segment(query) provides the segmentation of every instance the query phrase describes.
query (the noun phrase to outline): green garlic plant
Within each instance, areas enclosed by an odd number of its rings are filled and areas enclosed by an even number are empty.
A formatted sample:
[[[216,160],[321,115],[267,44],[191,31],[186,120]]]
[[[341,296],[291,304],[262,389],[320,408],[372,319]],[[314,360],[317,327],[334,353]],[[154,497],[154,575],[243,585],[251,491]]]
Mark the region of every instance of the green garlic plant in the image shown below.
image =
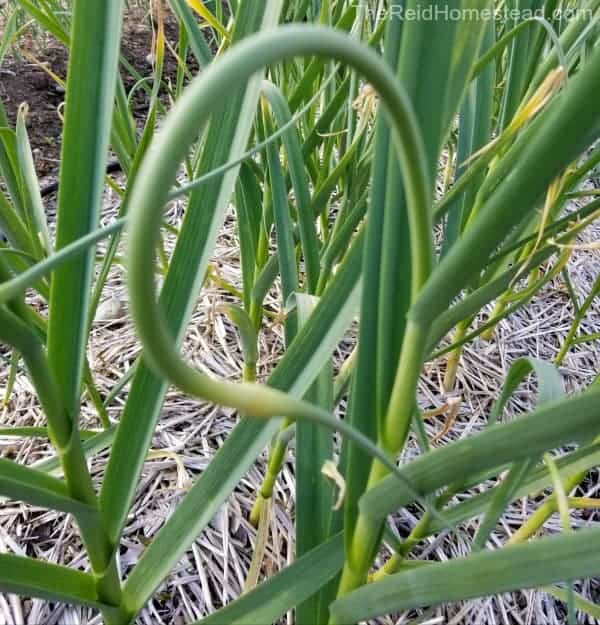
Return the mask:
[[[484,431],[433,450],[428,443],[417,401],[417,384],[426,361],[448,354],[446,387],[452,389],[461,346],[492,328],[563,271],[573,239],[600,214],[597,200],[567,214],[564,207],[598,164],[600,61],[597,0],[569,3],[583,15],[567,23],[555,18],[556,1],[527,0],[524,4],[541,15],[521,22],[484,18],[494,7],[492,0],[460,0],[454,4],[472,17],[459,20],[401,20],[390,2],[237,0],[227,4],[169,0],[179,25],[178,68],[174,81],[164,75],[166,6],[159,0],[151,6],[155,31],[152,74],[141,77],[119,54],[123,1],[76,0],[58,17],[50,3],[18,0],[19,8],[70,49],[56,231],[51,238],[27,137],[24,108],[14,129],[0,110],[0,225],[7,239],[0,250],[0,340],[13,349],[12,372],[23,362],[34,385],[48,427],[14,431],[13,436],[47,435],[57,455],[34,468],[0,458],[0,495],[70,514],[76,521],[89,561],[88,571],[0,553],[0,590],[95,608],[108,625],[130,624],[269,444],[269,467],[250,519],[265,533],[273,490],[291,436],[296,436],[295,562],[203,620],[207,623],[272,623],[294,608],[296,623],[350,624],[388,613],[538,586],[582,610],[593,609],[571,590],[548,585],[600,573],[594,549],[600,530],[586,529],[526,542],[555,510],[590,504],[566,496],[598,462],[599,383],[576,395],[564,396],[556,367],[533,359],[514,362]],[[238,410],[240,421],[126,577],[118,567],[119,542],[169,386],[202,400]],[[85,353],[89,331],[124,228],[131,313],[144,353],[105,400],[100,397]],[[199,293],[209,279],[240,299],[226,310],[239,332],[244,364],[242,382],[221,381],[189,367],[178,352]],[[418,563],[407,558],[422,540],[480,515],[481,521],[469,557],[442,563]],[[257,382],[258,338],[271,311],[264,298],[278,284],[286,350],[265,383]],[[217,276],[209,261],[230,202],[235,210],[241,251],[242,291]],[[506,507],[518,497],[550,489],[554,492],[506,547],[487,550],[487,541]],[[383,541],[390,542],[385,519],[414,503],[422,510],[421,520],[381,569],[372,571]],[[104,229],[98,228],[109,146],[124,172],[119,219]],[[500,423],[504,406],[520,382],[533,371],[540,382],[536,409],[509,422]],[[170,259],[162,248],[163,209],[171,200],[185,197],[186,214]],[[136,127],[121,72],[129,72],[148,96],[149,106],[142,130]],[[335,378],[332,353],[358,315],[358,347]],[[346,496],[341,509],[321,469],[337,454]],[[83,390],[92,399],[102,430],[81,431],[79,415]],[[572,329],[557,360],[563,360],[598,289],[576,306]],[[91,479],[87,460],[105,448],[110,455],[98,489]],[[105,408],[128,383],[130,391],[117,421],[111,424]],[[412,431],[422,447],[418,459],[396,465]],[[458,504],[453,496],[507,472],[505,478]],[[49,304],[47,318],[35,312],[24,297],[32,289]],[[493,317],[469,332],[480,312],[495,301]],[[446,161],[442,193],[435,194],[441,157]],[[95,244],[110,240],[105,258],[95,258]],[[164,281],[158,294],[156,256],[162,258]],[[190,81],[189,54],[202,69]],[[342,398],[349,398],[344,418],[335,415]],[[255,575],[260,573],[261,553],[251,563]],[[403,10],[416,9],[417,1],[405,0]]]

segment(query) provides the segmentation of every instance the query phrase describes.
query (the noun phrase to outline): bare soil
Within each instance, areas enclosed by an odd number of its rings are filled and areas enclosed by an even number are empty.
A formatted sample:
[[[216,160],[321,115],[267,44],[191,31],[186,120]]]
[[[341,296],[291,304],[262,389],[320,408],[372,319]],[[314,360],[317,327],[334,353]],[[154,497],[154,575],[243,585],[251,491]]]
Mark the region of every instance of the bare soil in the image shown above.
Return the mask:
[[[18,109],[22,103],[27,103],[29,108],[27,127],[37,172],[41,178],[57,174],[59,165],[62,129],[61,112],[65,92],[52,78],[49,71],[64,80],[67,76],[68,60],[67,50],[60,42],[34,32],[25,34],[20,39],[16,48],[5,58],[0,71],[0,98],[6,109],[11,123],[15,122]],[[149,76],[152,70],[149,57],[152,49],[152,25],[148,12],[138,8],[127,11],[122,40],[122,55],[142,77]],[[137,89],[132,102],[133,114],[136,119],[143,120],[148,108],[147,97],[142,89]],[[178,24],[172,13],[167,13],[165,21],[166,38],[175,50],[178,38]],[[166,82],[174,82],[177,72],[177,60],[167,47],[165,59],[164,77]],[[122,68],[121,74],[127,92],[138,80]],[[188,68],[194,73],[197,69],[193,59],[188,58]],[[168,100],[165,89],[164,100]],[[44,71],[43,64],[49,72]]]

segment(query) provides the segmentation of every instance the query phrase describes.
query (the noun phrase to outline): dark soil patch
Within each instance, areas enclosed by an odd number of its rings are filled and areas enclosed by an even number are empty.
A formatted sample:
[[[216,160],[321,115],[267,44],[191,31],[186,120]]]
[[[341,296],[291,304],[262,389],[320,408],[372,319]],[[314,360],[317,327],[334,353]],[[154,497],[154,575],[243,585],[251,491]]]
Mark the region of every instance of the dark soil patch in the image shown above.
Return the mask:
[[[18,107],[23,103],[27,103],[29,110],[27,121],[28,131],[37,171],[39,176],[45,176],[57,170],[60,153],[60,139],[62,131],[62,125],[59,114],[59,108],[65,96],[57,87],[49,75],[24,57],[5,59],[4,65],[0,70],[0,96],[6,108],[10,121],[15,123]],[[64,78],[67,58],[66,51],[59,45],[48,45],[44,51],[43,61],[50,70]]]
[[[0,97],[6,108],[10,121],[15,122],[19,104],[28,103],[29,112],[27,120],[27,126],[37,172],[41,178],[56,175],[59,166],[62,125],[60,114],[65,93],[40,66],[33,62],[33,58],[62,79],[66,78],[68,59],[67,52],[63,45],[52,39],[41,42],[39,34],[32,36],[25,35],[19,43],[17,52],[6,57],[0,71]],[[150,76],[152,69],[149,57],[152,47],[152,28],[147,12],[139,9],[133,9],[126,14],[122,39],[122,54],[142,77]],[[142,89],[137,89],[132,104],[134,116],[142,123],[148,107],[147,96]],[[178,24],[173,15],[168,13],[165,22],[166,38],[175,50],[178,38]],[[164,75],[165,81],[174,83],[177,72],[177,59],[166,49]],[[122,76],[125,87],[128,92],[139,79],[122,69]],[[197,68],[190,61],[189,68],[194,74]]]

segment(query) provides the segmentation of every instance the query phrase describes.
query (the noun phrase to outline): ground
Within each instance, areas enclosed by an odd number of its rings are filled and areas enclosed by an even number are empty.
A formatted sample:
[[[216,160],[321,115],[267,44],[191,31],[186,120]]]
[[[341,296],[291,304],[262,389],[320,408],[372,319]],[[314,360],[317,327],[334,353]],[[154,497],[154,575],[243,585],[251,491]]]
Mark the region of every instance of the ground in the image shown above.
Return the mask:
[[[235,413],[195,401],[172,390],[168,396],[153,442],[153,449],[168,453],[147,462],[122,542],[119,564],[125,573],[135,562],[196,477],[201,473],[239,419]],[[209,527],[203,532],[140,616],[139,623],[190,623],[240,595],[249,564],[256,533],[247,520],[266,462],[262,456]],[[570,325],[571,305],[561,278],[551,282],[528,306],[501,323],[492,342],[477,340],[466,348],[459,367],[457,392],[462,402],[456,423],[434,445],[466,437],[483,428],[492,402],[498,397],[501,382],[513,360],[526,355],[552,361]],[[25,59],[11,58],[2,71],[0,95],[13,115],[19,103],[26,100],[30,106],[29,127],[39,175],[54,179],[59,154],[60,122],[57,111],[63,97],[42,71]],[[67,516],[8,501],[0,509],[0,549],[74,566],[86,565],[75,526]],[[241,379],[241,358],[237,334],[220,310],[220,304],[233,299],[212,280],[203,288],[183,349],[195,365],[230,380]],[[127,316],[127,297],[122,268],[114,266],[104,296],[119,313],[94,324],[88,355],[101,393],[105,397],[133,363],[140,350]],[[429,623],[476,624],[501,623],[558,625],[565,622],[565,606],[543,592],[529,591],[433,609],[421,616]],[[293,556],[294,466],[287,462],[277,483],[270,538],[263,571],[266,576],[289,563]],[[86,609],[50,605],[46,602],[0,595],[0,623],[98,623]],[[570,353],[561,369],[566,389],[571,392],[588,384],[598,372],[600,344],[580,344]],[[2,417],[3,425],[40,425],[44,421],[27,377],[19,371],[15,388]],[[212,262],[217,274],[232,284],[240,286],[239,249],[233,215],[228,214]],[[423,544],[419,555],[441,560],[466,554],[478,521],[466,522],[454,535],[443,534]],[[567,268],[580,298],[587,292],[600,269],[600,252],[581,249],[574,254]],[[53,454],[44,439],[0,439],[0,454],[31,465]],[[136,14],[127,24],[124,51],[141,71],[149,50],[150,32],[142,14]],[[442,358],[429,363],[421,380],[419,400],[424,409],[434,409],[443,402],[440,386],[446,361]],[[261,335],[259,370],[265,378],[284,349],[282,328],[275,323],[267,326]],[[537,500],[523,499],[512,506],[493,535],[492,543],[502,545],[536,507]],[[535,401],[535,382],[523,383],[510,404],[506,417],[529,408]],[[59,75],[65,76],[65,54],[60,46],[52,44],[43,60]],[[404,537],[417,522],[416,509],[403,510],[392,522],[399,535]],[[103,223],[112,221],[119,205],[115,192],[106,190]],[[581,496],[597,497],[598,472],[594,469],[578,491]],[[573,526],[596,524],[600,521],[595,510],[572,513]],[[600,302],[596,301],[584,324],[589,333],[600,330]],[[577,587],[587,598],[600,601],[600,582],[591,579]],[[335,353],[336,364],[343,362],[355,343],[351,331]],[[127,395],[126,389],[116,397],[109,410],[111,419],[117,420]],[[432,441],[444,428],[443,417],[426,422],[427,433]],[[82,415],[86,427],[99,427],[93,408],[86,402]],[[183,207],[175,202],[167,216],[174,226],[181,223]],[[408,623],[417,613],[380,619],[378,623]],[[99,478],[107,457],[102,453],[93,460],[94,477]],[[586,232],[581,242],[600,240],[599,225]],[[543,530],[548,533],[560,532],[559,519],[554,515]],[[0,389],[5,388],[8,372],[5,361],[0,367]],[[410,440],[404,460],[417,454],[416,441]],[[279,309],[277,290],[270,294],[268,304],[275,310]],[[54,209],[55,196],[46,198],[49,213]],[[581,623],[595,622],[582,616]]]
[[[37,31],[28,32],[20,39],[18,48],[7,56],[0,68],[0,97],[7,110],[10,119],[14,123],[19,105],[24,102],[28,104],[29,113],[27,126],[37,172],[40,177],[53,176],[57,172],[60,156],[60,142],[62,127],[60,113],[64,98],[64,91],[53,79],[51,73],[65,81],[67,73],[67,51],[60,42]],[[149,56],[152,43],[152,32],[149,15],[143,8],[132,8],[127,13],[122,40],[122,56],[143,76],[147,76],[151,69]],[[136,117],[143,120],[147,111],[147,101],[143,93],[138,89],[134,98],[133,112]],[[174,80],[177,70],[177,59],[167,50],[165,57],[165,80]],[[165,24],[166,38],[175,44],[177,40],[178,26],[172,14],[168,12]],[[127,71],[121,71],[127,91],[137,82]],[[194,61],[189,58],[190,68],[194,71]],[[3,25],[0,17],[0,30]]]

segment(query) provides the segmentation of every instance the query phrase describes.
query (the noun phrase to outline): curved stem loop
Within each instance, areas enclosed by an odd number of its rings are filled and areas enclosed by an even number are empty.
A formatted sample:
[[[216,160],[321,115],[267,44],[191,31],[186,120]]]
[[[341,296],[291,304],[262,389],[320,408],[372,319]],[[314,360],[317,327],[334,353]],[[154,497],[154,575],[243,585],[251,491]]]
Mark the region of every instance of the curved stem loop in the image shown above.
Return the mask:
[[[219,404],[229,406],[258,417],[272,417],[290,413],[291,398],[272,389],[254,384],[234,384],[216,380],[188,366],[180,356],[156,298],[154,280],[154,253],[158,244],[162,212],[179,167],[208,118],[223,109],[232,84],[244,83],[255,73],[270,64],[301,55],[317,55],[329,57],[348,64],[364,76],[379,94],[392,127],[406,188],[410,223],[413,284],[420,288],[432,270],[433,248],[430,224],[431,191],[428,184],[425,150],[410,101],[388,66],[376,53],[346,35],[332,29],[306,25],[294,25],[281,27],[249,38],[235,46],[203,72],[189,87],[165,121],[162,131],[153,143],[140,170],[131,195],[129,237],[129,281],[132,315],[145,350],[144,357],[151,366],[185,392]]]

